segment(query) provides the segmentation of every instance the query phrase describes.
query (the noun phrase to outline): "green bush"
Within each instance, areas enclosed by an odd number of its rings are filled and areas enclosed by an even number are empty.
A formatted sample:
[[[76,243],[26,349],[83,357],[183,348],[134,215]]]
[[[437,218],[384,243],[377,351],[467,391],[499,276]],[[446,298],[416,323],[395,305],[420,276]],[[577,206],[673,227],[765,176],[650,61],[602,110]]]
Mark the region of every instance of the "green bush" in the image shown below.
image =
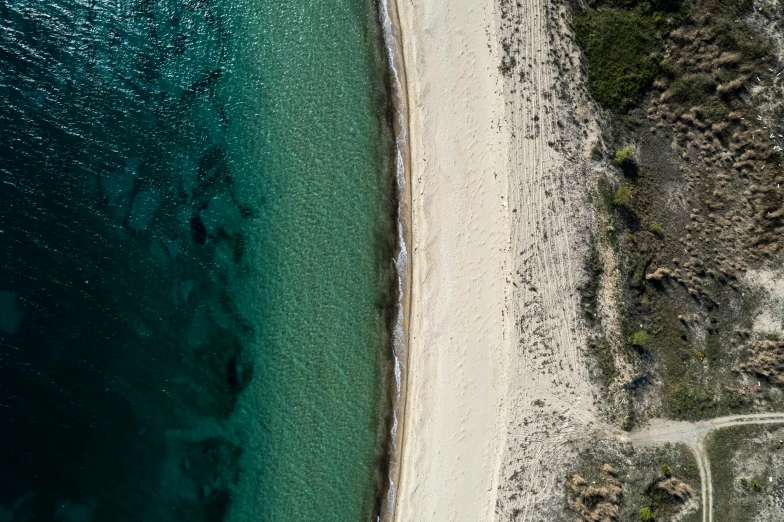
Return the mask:
[[[714,92],[717,86],[711,76],[705,73],[697,73],[693,74],[686,74],[676,79],[671,86],[671,92],[674,100],[682,104],[697,105],[706,102],[710,94]]]
[[[766,18],[771,19],[775,14],[775,10],[773,6],[768,4],[763,6],[759,9],[760,13]]]
[[[638,347],[643,346],[646,344],[648,337],[647,333],[643,329],[632,334],[629,341],[632,346]]]
[[[633,161],[633,151],[632,147],[628,146],[616,151],[614,158],[614,162],[617,166],[621,166],[630,161]]]
[[[671,477],[672,473],[670,467],[667,465],[663,465],[662,467],[662,471],[666,478],[667,477]]]
[[[757,479],[753,479],[751,483],[753,488],[757,491],[760,491],[762,488],[761,484]]]
[[[726,120],[730,112],[729,107],[716,96],[709,96],[700,108],[700,110],[710,122],[717,123]]]
[[[636,178],[638,173],[638,166],[633,156],[633,151],[632,147],[628,146],[616,151],[613,160],[615,164],[621,168],[625,176],[632,178]]]
[[[641,521],[645,522],[649,522],[653,520],[653,515],[650,508],[648,507],[644,507],[640,512],[639,517]]]
[[[658,63],[650,56],[661,46],[656,34],[656,25],[651,17],[645,15],[640,10],[608,9],[590,10],[585,14],[575,17],[574,25],[578,43],[583,50],[588,61],[589,73],[589,86],[595,99],[605,107],[618,111],[626,111],[652,83],[658,73]]]
[[[659,235],[659,236],[663,234],[663,230],[662,226],[658,223],[654,223],[650,225],[649,230],[654,234]]]
[[[629,207],[631,200],[631,190],[627,185],[622,185],[615,191],[612,202],[614,206],[618,206]]]
[[[721,404],[715,402],[713,394],[702,387],[698,387],[691,383],[681,381],[674,385],[668,392],[666,396],[666,406],[675,418],[697,420],[716,413],[716,408]]]

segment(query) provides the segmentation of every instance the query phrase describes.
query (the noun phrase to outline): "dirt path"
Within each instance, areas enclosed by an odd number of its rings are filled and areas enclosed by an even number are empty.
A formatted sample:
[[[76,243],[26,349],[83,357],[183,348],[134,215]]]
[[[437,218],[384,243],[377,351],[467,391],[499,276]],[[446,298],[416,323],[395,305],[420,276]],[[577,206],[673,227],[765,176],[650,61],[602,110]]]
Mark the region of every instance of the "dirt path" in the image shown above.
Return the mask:
[[[672,421],[657,419],[652,421],[643,429],[620,435],[621,440],[642,446],[652,446],[665,443],[679,443],[687,445],[693,452],[698,465],[700,475],[703,511],[703,522],[713,522],[713,488],[710,464],[704,445],[705,440],[708,434],[715,430],[735,426],[775,424],[784,424],[784,413],[766,413],[762,414],[734,415],[696,422]]]

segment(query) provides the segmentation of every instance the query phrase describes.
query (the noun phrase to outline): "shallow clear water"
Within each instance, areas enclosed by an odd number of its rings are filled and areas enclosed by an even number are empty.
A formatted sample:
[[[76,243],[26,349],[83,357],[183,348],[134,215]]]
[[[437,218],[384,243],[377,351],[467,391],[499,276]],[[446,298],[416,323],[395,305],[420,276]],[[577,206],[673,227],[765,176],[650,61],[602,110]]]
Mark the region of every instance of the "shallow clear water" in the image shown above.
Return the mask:
[[[299,3],[241,0],[136,1],[52,0],[45,2],[0,0],[0,137],[0,393],[0,521],[236,520],[241,521],[368,520],[376,506],[387,420],[389,357],[387,333],[395,302],[391,256],[396,231],[391,221],[394,185],[383,81],[384,67],[374,5],[361,0]]]

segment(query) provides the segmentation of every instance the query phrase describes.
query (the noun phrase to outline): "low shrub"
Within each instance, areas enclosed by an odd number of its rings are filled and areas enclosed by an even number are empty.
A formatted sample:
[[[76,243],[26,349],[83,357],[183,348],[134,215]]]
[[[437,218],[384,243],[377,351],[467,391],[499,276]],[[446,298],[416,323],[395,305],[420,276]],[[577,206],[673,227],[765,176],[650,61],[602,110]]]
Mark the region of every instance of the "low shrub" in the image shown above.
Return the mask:
[[[612,202],[614,206],[619,206],[628,207],[631,203],[631,190],[627,185],[622,185],[615,191]]]
[[[648,337],[647,332],[641,330],[632,334],[629,341],[632,346],[639,347],[643,346],[646,344]]]
[[[622,166],[626,163],[633,160],[633,151],[632,147],[628,146],[615,151],[614,159],[614,163],[618,166]]]
[[[694,73],[692,74],[685,74],[677,78],[672,84],[670,91],[673,99],[679,103],[687,105],[698,105],[707,101],[709,96],[715,91],[717,85],[710,75],[703,73]]]
[[[714,400],[713,394],[701,387],[695,385],[689,382],[682,381],[675,384],[668,392],[666,398],[666,404],[671,413],[675,418],[684,419],[689,418],[693,420],[698,420],[714,413],[718,405]]]
[[[730,112],[729,107],[716,96],[709,96],[700,108],[700,112],[704,115],[707,120],[713,123],[718,123],[727,119]]]

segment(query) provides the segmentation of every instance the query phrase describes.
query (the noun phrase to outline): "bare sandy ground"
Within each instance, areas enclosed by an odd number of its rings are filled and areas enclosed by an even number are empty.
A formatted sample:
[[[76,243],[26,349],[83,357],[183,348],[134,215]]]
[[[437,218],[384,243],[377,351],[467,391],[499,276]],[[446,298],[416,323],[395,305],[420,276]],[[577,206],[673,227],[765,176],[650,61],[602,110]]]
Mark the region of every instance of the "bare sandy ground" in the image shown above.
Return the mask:
[[[597,426],[596,393],[589,378],[586,348],[588,332],[583,321],[578,290],[584,276],[584,260],[594,220],[590,198],[590,149],[598,143],[599,132],[592,103],[587,96],[580,72],[580,59],[567,20],[566,8],[556,1],[544,0],[500,1],[499,18],[501,42],[514,66],[505,80],[506,120],[512,135],[509,162],[509,203],[512,213],[509,255],[509,309],[512,331],[510,340],[505,396],[507,433],[501,467],[494,520],[538,521],[569,520],[574,516],[564,514],[564,483],[580,449],[597,441],[594,431]]]
[[[561,485],[577,443],[586,443],[595,413],[584,357],[585,333],[579,322],[578,287],[591,220],[587,178],[581,162],[594,128],[576,129],[575,99],[566,77],[551,63],[554,56],[574,51],[549,40],[548,15],[558,23],[558,12],[549,12],[544,0],[529,0],[503,8],[492,0],[401,0],[397,4],[406,81],[412,209],[412,269],[407,390],[394,520],[404,521],[554,520],[553,514],[563,506]],[[504,75],[498,67],[509,48],[517,56],[513,74]]]

